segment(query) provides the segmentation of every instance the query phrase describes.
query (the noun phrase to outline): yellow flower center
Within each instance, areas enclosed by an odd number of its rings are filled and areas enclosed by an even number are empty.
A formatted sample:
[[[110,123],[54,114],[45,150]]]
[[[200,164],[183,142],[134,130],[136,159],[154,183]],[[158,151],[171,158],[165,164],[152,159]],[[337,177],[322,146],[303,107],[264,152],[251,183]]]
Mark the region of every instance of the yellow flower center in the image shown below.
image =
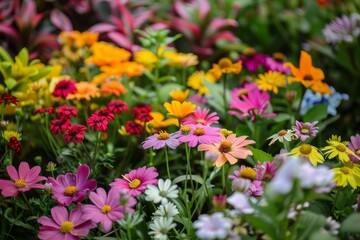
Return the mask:
[[[287,57],[283,54],[279,52],[275,52],[274,54],[273,52],[273,57],[276,61],[281,62],[283,62],[286,58]]]
[[[107,214],[108,213],[112,210],[110,206],[109,205],[105,205],[101,208],[101,212],[104,214]]]
[[[165,140],[169,138],[169,134],[165,131],[160,131],[157,137],[158,140]]]
[[[256,51],[254,48],[246,48],[243,53],[246,57],[253,57],[255,55]]]
[[[228,58],[222,58],[219,62],[219,63],[220,68],[226,68],[231,67],[232,63],[230,59]]]
[[[356,149],[355,150],[354,152],[356,155],[360,155],[360,148]]]
[[[347,167],[342,167],[340,170],[341,172],[345,174],[349,174],[350,171],[349,170]]]
[[[69,186],[65,188],[64,194],[67,196],[75,196],[78,191],[77,187],[75,186]]]
[[[205,130],[202,128],[196,128],[193,133],[194,135],[199,136],[205,135]]]
[[[189,133],[191,129],[191,127],[187,125],[183,126],[181,126],[180,129],[181,133],[185,135],[189,134]]]
[[[303,134],[309,134],[310,130],[307,128],[302,128],[300,132]]]
[[[352,169],[353,169],[354,165],[355,164],[351,161],[348,161],[343,163],[345,167]]]
[[[24,179],[18,178],[20,179],[15,180],[14,184],[16,188],[20,188],[25,187],[27,183],[26,182]]]
[[[312,75],[306,74],[308,75],[306,75],[302,78],[307,81],[309,81],[313,80],[313,79]]]
[[[336,149],[340,152],[346,152],[346,146],[344,144],[340,143],[336,146]]]
[[[231,144],[231,142],[227,140],[223,140],[220,145],[219,147],[219,151],[222,153],[227,153],[231,151],[232,142]]]
[[[304,144],[300,147],[299,152],[300,150],[301,154],[306,155],[310,154],[312,150],[312,149],[311,145],[307,144]]]
[[[238,96],[239,98],[243,95],[247,95],[249,91],[246,89],[243,89],[239,90]]]
[[[256,172],[253,168],[247,167],[246,167],[240,170],[240,177],[245,178],[251,180],[255,180],[256,178]]]
[[[278,136],[282,136],[286,135],[287,131],[285,130],[281,130],[278,132]]]
[[[129,186],[133,189],[139,187],[139,186],[141,183],[142,182],[138,179],[135,179],[129,182]]]
[[[220,132],[222,135],[226,137],[234,133],[233,132],[233,131],[225,129],[221,129]]]
[[[60,231],[63,233],[68,233],[74,229],[74,227],[73,223],[69,221],[66,221],[62,223],[60,227]]]

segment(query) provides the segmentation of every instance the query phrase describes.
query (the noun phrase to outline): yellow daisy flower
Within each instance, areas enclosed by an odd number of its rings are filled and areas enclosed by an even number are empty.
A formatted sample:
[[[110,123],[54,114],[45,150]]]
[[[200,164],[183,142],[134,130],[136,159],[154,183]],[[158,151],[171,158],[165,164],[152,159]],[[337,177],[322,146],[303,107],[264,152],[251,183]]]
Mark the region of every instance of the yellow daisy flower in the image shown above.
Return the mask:
[[[199,95],[208,94],[209,94],[209,90],[207,88],[204,83],[206,81],[212,82],[216,82],[217,79],[214,76],[214,75],[209,72],[205,73],[204,71],[196,71],[190,76],[189,77],[187,82],[187,86],[191,87],[192,89],[197,90]]]
[[[334,168],[331,170],[335,173],[334,180],[338,186],[345,187],[349,185],[354,189],[356,189],[359,185],[360,187],[360,169],[359,165],[352,162],[353,161],[349,161],[345,163],[344,162],[344,166],[338,168]]]
[[[164,102],[164,106],[168,112],[168,114],[177,118],[180,119],[184,117],[193,112],[195,111],[196,105],[190,102],[185,102],[187,101],[182,102],[173,100],[171,103],[166,102],[165,104]]]
[[[284,88],[285,86],[285,79],[286,79],[285,75],[284,75],[279,72],[274,72],[270,71],[263,74],[259,74],[258,79],[255,80],[255,82],[258,86],[261,89],[265,91],[273,91],[276,95],[278,92],[278,88]]]
[[[324,159],[322,155],[318,152],[317,148],[308,144],[302,144],[302,145],[298,147],[293,149],[290,151],[290,155],[295,155],[301,157],[303,157],[309,159],[309,160],[313,166],[315,166],[319,163],[323,163],[324,161]]]
[[[9,142],[11,137],[16,137],[19,142],[21,140],[21,136],[22,134],[16,131],[7,130],[5,131],[4,131],[2,135],[4,139],[8,142]]]
[[[231,73],[234,74],[238,74],[240,73],[242,69],[242,65],[241,62],[232,63],[231,59],[227,58],[221,58],[218,63],[213,65],[212,69],[210,71],[214,72],[217,76],[219,74],[221,77],[221,74],[227,74]]]
[[[190,92],[190,91],[191,90],[187,89],[184,91],[183,91],[179,88],[177,89],[172,91],[171,90],[169,94],[172,99],[178,101],[182,102],[186,100]]]
[[[356,157],[357,157],[356,154],[347,147],[347,142],[345,141],[341,142],[341,137],[337,137],[336,135],[333,135],[331,139],[327,140],[327,142],[329,146],[327,146],[321,149],[322,151],[326,151],[323,153],[327,155],[328,159],[331,159],[337,156],[341,162],[348,162],[350,159],[348,155],[352,155]]]

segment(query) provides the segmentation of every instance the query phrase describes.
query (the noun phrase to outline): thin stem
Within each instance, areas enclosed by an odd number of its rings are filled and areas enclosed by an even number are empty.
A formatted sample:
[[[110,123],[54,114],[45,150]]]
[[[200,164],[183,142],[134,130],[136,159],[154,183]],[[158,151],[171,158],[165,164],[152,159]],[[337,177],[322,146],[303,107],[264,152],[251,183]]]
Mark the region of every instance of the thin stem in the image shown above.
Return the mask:
[[[28,207],[33,215],[33,216],[37,216],[36,215],[33,209],[26,196],[24,192],[22,192],[22,195]]]
[[[187,163],[186,179],[185,184],[185,191],[186,193],[187,175],[188,171],[190,175],[190,183],[192,191],[192,196],[194,196],[194,192],[195,192],[193,183],[191,167],[190,158],[190,149],[187,143],[185,143],[185,147]]]
[[[169,167],[169,163],[168,156],[167,148],[165,145],[164,149],[165,153],[166,166],[167,170],[168,178],[171,179],[170,171]]]
[[[94,158],[92,159],[96,160],[97,155],[99,146],[100,145],[101,133],[102,132],[97,132],[96,143],[95,147]]]
[[[84,143],[82,141],[82,145],[84,149],[86,155],[88,156],[90,165],[94,167],[95,165],[94,161],[87,149]]]
[[[228,122],[227,105],[227,99],[226,95],[227,85],[227,76],[225,73],[223,76],[223,95],[224,109],[225,123],[225,127],[227,127]]]

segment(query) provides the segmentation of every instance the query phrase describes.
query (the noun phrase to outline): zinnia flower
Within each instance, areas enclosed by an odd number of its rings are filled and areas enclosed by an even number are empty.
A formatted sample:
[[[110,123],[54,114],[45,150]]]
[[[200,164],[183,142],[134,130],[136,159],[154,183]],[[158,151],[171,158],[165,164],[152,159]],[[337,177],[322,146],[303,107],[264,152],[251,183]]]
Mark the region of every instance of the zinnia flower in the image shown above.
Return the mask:
[[[108,121],[110,121],[114,120],[115,117],[113,113],[112,113],[106,108],[102,108],[98,110],[97,110],[94,114]]]
[[[100,95],[99,89],[95,85],[88,82],[79,82],[75,84],[77,90],[76,91],[76,92],[68,94],[66,97],[67,100],[84,100],[88,101],[93,98],[99,97]]]
[[[180,119],[188,115],[193,112],[196,106],[196,105],[189,102],[184,101],[184,102],[175,101],[173,100],[170,105],[168,102],[164,103],[164,106],[168,112],[168,114],[177,118]]]
[[[92,129],[94,131],[104,132],[107,131],[108,126],[108,122],[106,118],[102,117],[95,113],[91,115],[86,121],[88,124],[90,129]]]
[[[303,144],[298,147],[295,148],[290,151],[290,155],[295,155],[309,160],[313,166],[317,166],[318,163],[323,163],[324,161],[324,159],[321,153],[318,152],[317,148],[308,144]]]
[[[79,237],[87,236],[90,230],[91,229],[96,227],[96,223],[89,220],[83,218],[82,207],[80,204],[75,209],[70,212],[70,217],[66,208],[62,206],[57,206],[52,208],[51,211],[52,218],[44,216],[40,217],[37,221],[41,224],[39,233],[38,234],[39,239],[44,240],[68,240],[66,239],[77,240],[81,238]]]
[[[8,105],[12,103],[13,104],[15,105],[20,101],[15,97],[6,93],[3,93],[0,97],[0,104],[4,103],[2,102],[4,101],[6,105]]]
[[[43,189],[44,185],[37,182],[46,180],[47,178],[39,175],[41,169],[38,165],[30,169],[28,162],[21,162],[19,166],[19,171],[17,171],[13,165],[7,166],[6,169],[8,174],[13,181],[4,180],[0,180],[0,190],[2,190],[2,195],[5,197],[16,197],[19,192],[23,192],[28,191],[33,188]]]
[[[360,158],[360,135],[358,134],[355,135],[350,137],[350,141],[351,140],[347,145],[347,146],[350,150],[354,152],[357,157],[353,156],[354,155],[349,155],[350,159],[354,162],[358,162]]]
[[[126,132],[127,132],[132,135],[136,135],[142,133],[143,131],[143,127],[134,121],[131,121],[131,120],[127,122],[125,126]]]
[[[76,116],[77,116],[78,112],[76,108],[77,107],[72,106],[64,105],[58,107],[56,113],[58,118],[63,118],[70,119]]]
[[[239,60],[241,61],[242,65],[243,66],[248,69],[248,71],[252,72],[256,72],[258,69],[264,65],[266,58],[266,56],[262,54],[255,52],[257,51],[253,48],[246,48],[243,53]]]
[[[74,202],[80,202],[85,198],[87,193],[94,190],[98,186],[95,179],[88,180],[90,173],[90,169],[87,165],[83,164],[78,167],[77,173],[66,173],[65,175],[61,175],[57,176],[56,180],[50,176],[48,180],[53,186],[52,191],[53,197],[59,204],[67,206]]]
[[[105,96],[108,95],[112,95],[119,96],[126,93],[127,91],[127,90],[122,83],[115,81],[108,81],[110,82],[106,82],[101,85],[101,90],[100,88],[101,95]]]
[[[68,127],[64,134],[64,139],[67,144],[68,144],[72,141],[75,144],[80,143],[84,140],[84,136],[87,128],[83,125],[79,124],[75,124],[73,125]]]
[[[119,192],[122,188],[128,190],[131,196],[139,196],[146,188],[148,184],[156,185],[157,184],[157,180],[158,174],[156,168],[152,167],[146,168],[145,166],[134,170],[133,170],[128,173],[124,175],[122,179],[118,178],[115,179],[115,182],[111,183],[110,184],[111,187],[117,189]]]
[[[76,84],[75,86],[76,82],[75,80],[62,80],[58,82],[52,94],[56,97],[60,97],[65,99],[69,94],[72,94],[76,92],[77,91]]]
[[[238,74],[241,72],[242,68],[241,62],[232,63],[231,59],[227,58],[221,58],[217,64],[216,63],[212,65],[212,69],[209,70],[215,75],[221,77],[222,74]]]
[[[184,125],[197,124],[210,125],[216,123],[218,123],[219,117],[218,117],[216,112],[210,113],[209,115],[209,111],[211,111],[207,108],[202,109],[198,106],[199,107],[196,107],[195,111],[186,117],[181,120],[182,124]]]
[[[296,125],[291,128],[295,131],[295,134],[299,137],[301,141],[305,141],[307,139],[311,136],[316,136],[317,133],[319,128],[314,126],[319,122],[317,121],[315,121],[311,123],[309,122],[304,123],[296,120]]]
[[[220,142],[216,143],[205,144],[201,144],[197,147],[199,151],[207,151],[213,154],[218,156],[214,163],[215,167],[221,167],[227,160],[232,165],[236,163],[240,159],[245,159],[249,155],[253,155],[253,153],[248,149],[244,147],[248,145],[256,143],[252,140],[246,140],[247,136],[242,136],[237,139],[236,134],[232,134],[227,137],[221,136]]]
[[[188,143],[189,147],[194,147],[198,145],[199,144],[220,142],[220,129],[218,128],[213,127],[200,124],[192,124],[190,125],[185,125],[190,127],[190,130],[188,134],[184,135],[183,135],[180,130],[180,134],[179,141],[183,143],[185,142]]]
[[[186,100],[190,92],[190,91],[191,90],[187,89],[184,91],[183,91],[179,88],[177,89],[172,91],[171,90],[169,94],[172,99],[177,101],[182,102]]]
[[[167,146],[172,149],[176,149],[180,142],[178,139],[178,134],[176,133],[172,133],[170,134],[165,131],[160,130],[159,133],[155,133],[155,134],[147,138],[142,144],[143,148],[146,149],[151,147],[155,150],[162,148],[166,146]]]
[[[65,118],[59,118],[61,119],[57,119],[51,120],[51,122],[50,129],[53,134],[56,135],[60,133],[62,133],[61,134],[65,132],[67,128],[71,125],[70,120]]]
[[[109,111],[116,114],[120,114],[124,111],[128,112],[128,107],[126,103],[120,100],[116,99],[108,103],[107,107]]]

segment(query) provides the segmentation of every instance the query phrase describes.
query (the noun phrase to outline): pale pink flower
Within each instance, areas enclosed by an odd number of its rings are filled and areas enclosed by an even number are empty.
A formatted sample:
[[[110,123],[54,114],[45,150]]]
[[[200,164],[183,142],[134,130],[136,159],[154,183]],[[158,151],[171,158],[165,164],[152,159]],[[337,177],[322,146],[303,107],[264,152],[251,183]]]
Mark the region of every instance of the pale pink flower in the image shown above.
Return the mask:
[[[197,123],[204,125],[210,125],[214,123],[218,123],[219,117],[218,117],[216,112],[209,113],[210,110],[207,108],[202,109],[198,106],[199,107],[196,107],[195,111],[186,117],[182,119],[181,118],[182,125],[199,124]]]
[[[218,128],[208,126],[200,124],[191,124],[186,126],[190,126],[191,130],[190,131],[187,135],[183,135],[180,130],[179,132],[180,138],[179,136],[179,141],[183,143],[185,142],[188,143],[189,148],[190,147],[194,147],[198,145],[200,142],[200,144],[211,143],[219,142],[220,138],[220,129]]]
[[[178,139],[178,134],[176,133],[172,133],[170,134],[165,131],[159,131],[159,133],[155,133],[155,134],[147,138],[142,144],[143,148],[146,149],[151,147],[155,150],[162,148],[166,146],[167,146],[172,149],[176,149],[177,147],[180,143]]]
[[[358,134],[355,135],[350,137],[350,141],[351,140],[347,145],[348,148],[355,153],[355,154],[358,158],[352,155],[348,155],[351,161],[356,162],[358,162],[360,158],[360,135]]]

